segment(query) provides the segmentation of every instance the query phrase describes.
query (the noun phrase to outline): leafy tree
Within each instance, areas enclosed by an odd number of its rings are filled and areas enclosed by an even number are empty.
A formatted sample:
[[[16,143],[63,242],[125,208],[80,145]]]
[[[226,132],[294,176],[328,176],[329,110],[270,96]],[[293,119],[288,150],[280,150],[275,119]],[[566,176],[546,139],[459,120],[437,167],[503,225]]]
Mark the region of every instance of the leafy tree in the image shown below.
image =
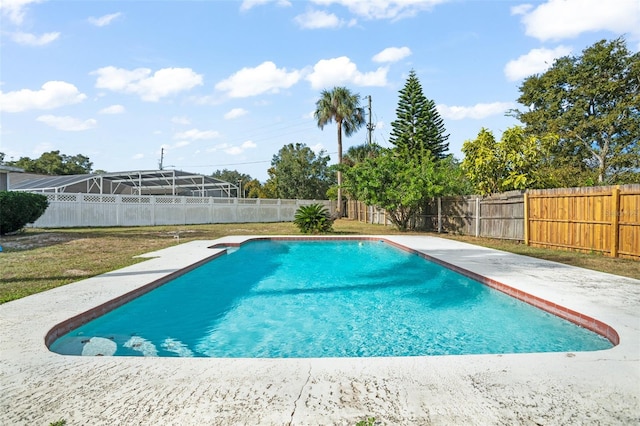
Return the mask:
[[[412,69],[405,84],[404,88],[400,90],[400,96],[396,112],[397,118],[391,124],[392,129],[389,141],[396,146],[401,152],[411,156],[422,156],[429,152],[437,159],[445,158],[448,147],[447,140],[449,136],[445,131],[444,123],[437,110],[434,101],[426,98],[424,94],[420,82]]]
[[[462,148],[465,157],[461,165],[467,177],[477,191],[482,195],[517,189],[555,187],[559,181],[554,174],[554,170],[548,163],[549,153],[553,145],[557,143],[557,137],[550,135],[540,139],[526,134],[522,127],[516,126],[505,130],[500,141],[496,141],[492,131],[482,128],[476,139],[465,141]]]
[[[236,184],[240,181],[245,184],[252,180],[252,177],[249,175],[241,173],[236,170],[232,170],[224,169],[222,170],[217,170],[211,174],[212,177],[231,183],[236,183]]]
[[[271,163],[272,167],[268,170],[269,178],[265,184],[267,191],[273,190],[275,198],[298,199],[326,199],[327,190],[333,183],[333,179],[329,174],[328,163],[330,159],[322,150],[317,156],[309,147],[301,143],[285,145],[273,158]]]
[[[318,125],[322,130],[326,124],[336,121],[337,129],[338,153],[338,165],[342,164],[342,133],[349,137],[365,124],[364,113],[364,109],[360,105],[360,95],[351,93],[351,91],[344,87],[335,87],[331,90],[322,90],[321,97],[316,103],[316,109],[314,113]],[[342,211],[342,171],[338,167],[337,176],[338,191],[337,198],[337,211],[339,217]]]
[[[435,196],[444,195],[447,190],[445,169],[440,167],[438,162],[429,157],[407,157],[396,153],[392,150],[385,150],[379,156],[368,158],[345,170],[345,186],[357,199],[369,205],[375,205],[385,209],[389,215],[391,222],[401,230],[407,230],[420,211],[426,199]]]
[[[474,193],[474,188],[470,181],[465,174],[461,162],[452,155],[447,155],[446,157],[440,160],[436,160],[436,165],[437,177],[443,188],[442,196],[457,195],[468,195]]]
[[[617,183],[621,180],[627,180],[640,170],[640,153],[637,148],[640,135],[640,53],[630,53],[623,38],[611,41],[602,40],[584,50],[581,56],[568,56],[557,59],[549,70],[542,74],[528,77],[520,87],[521,95],[517,101],[528,109],[512,111],[513,115],[526,125],[527,132],[539,135],[553,133],[559,136],[558,143],[552,151],[552,159],[556,167],[564,167],[568,164],[574,168],[584,171],[593,170],[599,183]]]
[[[64,154],[60,154],[60,151],[51,151],[42,154],[38,159],[32,159],[28,157],[22,157],[17,161],[6,163],[9,165],[21,168],[27,172],[48,175],[62,175],[85,174],[91,173],[93,163],[90,161],[89,157],[79,154],[73,156],[69,156]]]
[[[259,197],[257,198],[269,198],[274,199],[278,198],[277,183],[277,171],[275,167],[270,167],[267,171],[269,177],[262,187],[260,188]]]
[[[244,184],[243,185],[243,191],[246,198],[269,198],[263,195],[263,189],[261,183],[257,179],[253,179]]]
[[[468,140],[463,143],[462,151],[465,157],[462,163],[462,167],[467,177],[471,182],[480,194],[488,194],[500,192],[501,180],[503,172],[498,149],[498,145],[492,132],[483,127],[475,140]]]
[[[244,198],[248,192],[246,186],[249,182],[253,180],[251,176],[246,174],[241,173],[236,170],[231,170],[225,169],[221,170],[217,169],[211,176],[215,178],[232,184],[237,185],[242,189],[242,193],[241,198]],[[249,198],[258,198],[256,197],[246,197]]]

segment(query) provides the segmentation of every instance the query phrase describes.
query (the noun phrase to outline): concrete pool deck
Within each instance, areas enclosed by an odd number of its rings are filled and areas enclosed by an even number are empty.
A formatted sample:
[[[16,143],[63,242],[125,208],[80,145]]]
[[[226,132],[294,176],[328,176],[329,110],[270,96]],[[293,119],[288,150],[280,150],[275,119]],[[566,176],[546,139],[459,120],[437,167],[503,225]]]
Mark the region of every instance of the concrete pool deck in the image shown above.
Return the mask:
[[[141,425],[353,425],[370,416],[387,425],[516,424],[640,424],[640,281],[433,237],[395,236],[373,236],[404,246],[608,324],[618,333],[620,344],[608,350],[589,352],[382,358],[252,359],[109,357],[62,356],[48,351],[44,339],[54,326],[213,255],[218,249],[208,248],[215,244],[236,244],[252,237],[228,237],[213,241],[193,241],[144,255],[150,259],[135,265],[0,305],[0,425],[45,425],[64,418],[68,425],[136,424]]]

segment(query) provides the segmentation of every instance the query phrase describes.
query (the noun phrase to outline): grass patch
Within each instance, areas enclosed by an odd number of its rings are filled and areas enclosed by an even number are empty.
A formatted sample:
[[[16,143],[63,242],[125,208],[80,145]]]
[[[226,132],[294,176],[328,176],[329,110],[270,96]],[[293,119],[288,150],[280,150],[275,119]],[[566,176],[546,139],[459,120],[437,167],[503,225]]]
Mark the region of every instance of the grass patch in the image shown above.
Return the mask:
[[[260,224],[226,224],[115,228],[30,229],[20,235],[0,238],[3,251],[0,255],[0,304],[127,266],[145,260],[134,257],[142,254],[192,240],[215,239],[230,235],[301,235],[292,222]],[[614,259],[600,255],[529,247],[515,242],[440,234],[410,232],[403,234],[439,236],[506,251],[634,278],[640,279],[640,261]],[[339,220],[333,223],[334,235],[400,234],[394,228],[345,220]]]

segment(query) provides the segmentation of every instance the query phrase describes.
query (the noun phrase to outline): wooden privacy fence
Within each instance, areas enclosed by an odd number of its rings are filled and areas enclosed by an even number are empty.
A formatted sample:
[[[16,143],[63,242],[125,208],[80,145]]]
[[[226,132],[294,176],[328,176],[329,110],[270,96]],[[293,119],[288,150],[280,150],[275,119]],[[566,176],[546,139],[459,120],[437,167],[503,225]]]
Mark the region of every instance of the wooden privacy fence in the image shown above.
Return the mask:
[[[418,223],[418,228],[429,231],[444,232],[483,237],[503,239],[520,240],[524,239],[524,197],[522,191],[513,191],[499,194],[488,197],[473,196],[453,197],[440,197],[430,200],[425,207]]]
[[[523,240],[524,236],[524,214],[523,210],[524,202],[524,194],[518,190],[489,197],[473,196],[445,197],[439,197],[429,200],[423,208],[422,214],[416,219],[415,228],[427,231],[444,232],[483,237],[504,239]],[[370,223],[390,225],[385,210],[352,200],[347,203],[347,218]]]
[[[622,257],[640,260],[640,185],[625,185],[621,186],[591,187],[533,190],[508,192],[487,197],[473,196],[441,197],[430,200],[424,207],[422,214],[415,224],[416,228],[428,231],[455,233],[483,237],[524,241],[527,245],[593,252],[599,252],[614,257]],[[384,211],[355,201],[349,201],[347,207],[349,218],[371,223],[390,224]]]
[[[524,239],[525,243],[534,246],[561,248],[592,252],[600,252],[613,257],[640,259],[640,185],[623,185],[625,186],[590,187],[562,189],[528,190],[525,199],[525,230]]]

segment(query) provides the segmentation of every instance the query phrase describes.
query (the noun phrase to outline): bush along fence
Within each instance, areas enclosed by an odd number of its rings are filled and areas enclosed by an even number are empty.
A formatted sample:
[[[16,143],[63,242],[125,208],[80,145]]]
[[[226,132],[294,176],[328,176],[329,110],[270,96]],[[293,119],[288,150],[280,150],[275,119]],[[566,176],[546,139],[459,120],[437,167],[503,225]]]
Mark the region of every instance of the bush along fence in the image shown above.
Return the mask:
[[[333,207],[330,201],[263,199],[250,199],[203,197],[110,195],[57,193],[47,194],[49,205],[44,214],[30,226],[44,228],[76,227],[142,226],[226,223],[249,223],[284,222],[293,221],[296,210],[302,205],[321,204],[329,209]]]
[[[515,191],[489,196],[440,197],[428,201],[421,216],[416,219],[415,228],[427,231],[452,233],[490,238],[518,240],[532,246],[555,248],[602,253],[609,256],[640,260],[640,185],[592,187]],[[347,216],[352,219],[374,223],[390,225],[383,210],[349,200]]]

